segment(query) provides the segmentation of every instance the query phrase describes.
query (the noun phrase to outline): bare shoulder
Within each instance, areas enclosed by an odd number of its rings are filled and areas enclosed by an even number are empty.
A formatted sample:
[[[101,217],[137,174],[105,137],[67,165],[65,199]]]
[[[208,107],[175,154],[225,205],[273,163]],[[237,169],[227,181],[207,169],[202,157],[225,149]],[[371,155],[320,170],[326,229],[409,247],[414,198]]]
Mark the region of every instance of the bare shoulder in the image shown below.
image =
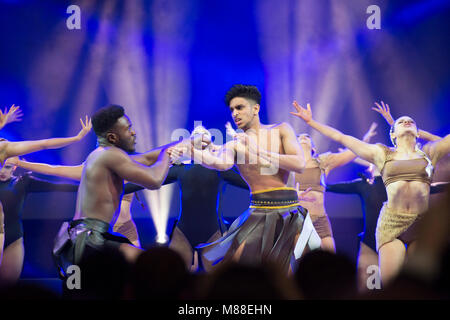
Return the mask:
[[[381,150],[386,157],[390,157],[391,156],[395,153],[395,149],[391,147],[389,147],[381,143],[376,143],[372,145],[374,145]]]
[[[294,130],[290,124],[286,122],[280,122],[280,123],[264,125],[263,128],[269,130],[279,130],[280,134],[293,133],[294,133]]]
[[[85,162],[86,164],[95,162],[96,163],[102,163],[106,165],[109,165],[122,162],[128,158],[129,160],[129,157],[124,151],[119,148],[115,147],[99,147],[90,153],[87,158]]]
[[[263,128],[268,129],[277,129],[281,130],[282,129],[286,129],[288,128],[292,129],[291,125],[289,123],[285,122],[281,122],[279,123],[263,125]]]

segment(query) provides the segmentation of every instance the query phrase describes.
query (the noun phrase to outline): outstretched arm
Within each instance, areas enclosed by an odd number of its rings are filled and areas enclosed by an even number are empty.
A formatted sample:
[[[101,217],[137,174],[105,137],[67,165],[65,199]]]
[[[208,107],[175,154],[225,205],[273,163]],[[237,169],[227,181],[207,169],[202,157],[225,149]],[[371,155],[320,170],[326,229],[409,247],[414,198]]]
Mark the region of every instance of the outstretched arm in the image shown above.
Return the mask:
[[[358,164],[362,166],[368,167],[372,164],[371,163],[367,161],[360,158],[356,158],[352,161],[355,162],[357,164]]]
[[[271,141],[281,141],[282,148],[285,153],[281,154],[277,152],[270,151],[264,148],[256,142],[256,136],[252,133],[237,133],[230,129],[231,124],[227,123],[227,132],[235,138],[238,153],[242,153],[245,157],[250,159],[253,158],[259,162],[262,166],[271,167],[277,170],[279,168],[290,171],[301,173],[306,165],[302,150],[297,141],[294,131],[290,125],[286,123],[281,124],[272,130],[269,131],[271,136]],[[260,141],[264,141],[264,138]],[[279,147],[274,148],[278,149]]]
[[[14,103],[7,112],[6,107],[3,113],[0,109],[0,129],[1,129],[7,124],[13,122],[19,121],[23,120],[21,118],[23,114],[19,106],[15,106]]]
[[[170,184],[176,182],[178,178],[178,173],[180,170],[180,166],[176,166],[169,167],[168,173],[162,185]],[[136,192],[145,189],[145,188],[137,184],[128,182],[129,183],[125,183],[124,188],[124,194],[127,194]]]
[[[50,175],[77,180],[79,181],[81,178],[83,167],[83,165],[73,166],[52,165],[43,163],[37,163],[20,160],[16,160],[12,162],[18,166],[31,171],[40,173]]]
[[[162,149],[155,163],[150,166],[143,165],[135,161],[122,150],[118,148],[109,149],[108,152],[103,154],[103,161],[105,161],[105,166],[109,168],[113,172],[123,179],[142,186],[148,189],[154,190],[155,189],[159,189],[167,175],[169,167],[169,153],[167,149]]]
[[[389,104],[385,104],[382,100],[380,104],[376,102],[375,103],[376,107],[372,107],[372,109],[382,115],[386,122],[391,126],[393,125],[395,121],[390,112]],[[431,141],[435,141],[440,139],[442,138],[438,136],[430,133],[424,130],[419,129],[418,131],[419,137],[420,138],[424,140]]]
[[[234,141],[232,141],[227,143],[220,148],[214,152],[212,152],[208,149],[204,150],[200,150],[193,147],[192,146],[191,151],[192,159],[196,162],[200,162],[201,165],[207,168],[222,171],[228,170],[232,168],[235,163],[234,162],[235,156],[236,154],[234,145]]]
[[[350,162],[356,158],[356,154],[349,150],[348,148],[337,153],[333,153],[328,156],[326,161],[327,165],[325,169],[327,174],[333,169],[344,165]],[[377,123],[373,122],[361,141],[369,143],[372,137],[376,135],[376,131]]]
[[[9,157],[18,156],[42,150],[47,149],[54,149],[63,147],[79,141],[91,130],[92,126],[91,120],[86,116],[85,124],[80,118],[82,128],[78,134],[74,137],[62,138],[53,138],[40,140],[15,142],[5,141],[0,141],[0,161],[2,162]]]
[[[295,100],[293,104],[296,109],[296,112],[289,112],[298,117],[304,121],[310,126],[326,136],[340,143],[351,150],[358,156],[368,161],[377,165],[377,167],[381,167],[384,162],[385,156],[383,149],[376,145],[367,143],[349,135],[346,135],[339,131],[329,126],[319,123],[312,118],[312,113],[309,103],[306,108],[301,107]]]
[[[232,168],[235,162],[236,151],[235,150],[235,141],[231,141],[221,146],[215,146],[214,148],[198,149],[194,146],[194,139],[187,139],[182,142],[173,148],[171,148],[171,157],[174,158],[186,157],[203,166],[210,169],[222,171],[227,170]]]
[[[282,123],[279,127],[279,129],[282,146],[286,154],[280,154],[276,152],[272,152],[265,150],[261,148],[258,148],[258,155],[265,160],[270,162],[273,158],[278,158],[278,162],[279,168],[289,171],[291,171],[299,173],[303,172],[306,164],[303,152],[297,141],[294,130],[290,125],[286,123]]]
[[[430,157],[433,162],[433,166],[434,165],[443,157],[447,155],[450,151],[450,133],[443,138],[440,139],[436,141],[428,142],[423,148],[423,149]]]
[[[150,166],[154,164],[158,159],[160,155],[163,150],[167,150],[171,147],[174,147],[182,142],[179,141],[175,141],[165,145],[155,148],[144,153],[134,155],[130,155],[133,160],[142,164],[145,166]]]

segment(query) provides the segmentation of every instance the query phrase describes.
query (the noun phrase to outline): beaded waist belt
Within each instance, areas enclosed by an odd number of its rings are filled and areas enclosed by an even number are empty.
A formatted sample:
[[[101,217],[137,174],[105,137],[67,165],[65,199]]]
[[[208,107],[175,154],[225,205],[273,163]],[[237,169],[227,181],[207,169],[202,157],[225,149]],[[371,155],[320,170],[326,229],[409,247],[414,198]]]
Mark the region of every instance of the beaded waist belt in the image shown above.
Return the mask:
[[[277,188],[259,191],[251,193],[250,208],[263,208],[274,209],[294,207],[299,205],[298,198],[296,190],[292,188],[283,187],[281,188]]]

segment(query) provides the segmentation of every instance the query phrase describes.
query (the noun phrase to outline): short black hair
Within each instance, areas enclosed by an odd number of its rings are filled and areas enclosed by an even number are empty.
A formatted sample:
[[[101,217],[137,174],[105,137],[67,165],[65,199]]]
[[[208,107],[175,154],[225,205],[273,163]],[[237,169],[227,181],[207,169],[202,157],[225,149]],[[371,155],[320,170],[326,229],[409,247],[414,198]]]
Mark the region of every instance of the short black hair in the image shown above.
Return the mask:
[[[111,129],[120,117],[121,118],[125,114],[123,106],[115,105],[111,104],[98,110],[92,117],[92,124],[94,132],[98,136],[104,136],[107,132],[107,131]]]
[[[232,99],[236,97],[240,97],[250,99],[254,101],[258,104],[260,104],[261,98],[261,94],[257,88],[256,86],[238,84],[233,86],[233,87],[229,89],[225,96],[225,102],[227,106],[229,106]]]

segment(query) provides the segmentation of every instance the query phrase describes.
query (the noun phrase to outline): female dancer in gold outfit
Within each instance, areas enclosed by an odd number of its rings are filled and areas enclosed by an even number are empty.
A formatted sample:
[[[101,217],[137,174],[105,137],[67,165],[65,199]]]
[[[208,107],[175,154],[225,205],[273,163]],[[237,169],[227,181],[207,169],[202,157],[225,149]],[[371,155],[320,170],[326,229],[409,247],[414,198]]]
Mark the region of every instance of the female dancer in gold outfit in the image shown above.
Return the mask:
[[[403,264],[407,254],[414,250],[415,244],[417,227],[421,217],[428,207],[431,179],[433,167],[439,159],[445,156],[450,150],[450,134],[439,140],[427,143],[422,150],[417,147],[418,130],[415,121],[409,117],[404,116],[397,119],[391,129],[391,138],[395,148],[390,148],[381,144],[370,144],[348,135],[344,134],[333,128],[315,121],[312,116],[312,112],[309,103],[305,109],[295,101],[293,102],[296,112],[290,112],[304,121],[310,126],[326,136],[344,145],[360,157],[374,164],[381,173],[385,184],[388,199],[381,210],[377,225],[376,234],[377,249],[379,254],[379,267],[383,284],[385,285],[396,276]]]

